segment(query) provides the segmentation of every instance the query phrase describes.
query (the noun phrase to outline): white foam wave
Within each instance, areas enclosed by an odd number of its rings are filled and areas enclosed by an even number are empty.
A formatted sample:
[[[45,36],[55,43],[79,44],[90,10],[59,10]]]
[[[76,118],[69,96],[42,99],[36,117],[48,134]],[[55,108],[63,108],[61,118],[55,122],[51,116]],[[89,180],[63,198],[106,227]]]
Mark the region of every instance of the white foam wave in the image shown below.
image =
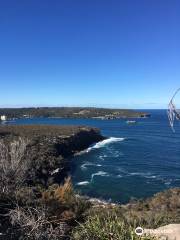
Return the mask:
[[[106,177],[111,176],[106,172],[102,171],[98,171],[98,172],[91,175],[91,182],[92,182],[95,176],[102,176]]]
[[[117,170],[121,173],[125,175],[128,175],[128,171],[127,171],[123,168],[122,167],[118,167]]]
[[[88,185],[89,183],[89,181],[81,181],[83,182],[79,182],[75,185],[83,186],[84,185]]]
[[[111,137],[110,138],[103,140],[95,144],[88,148],[77,153],[75,153],[75,157],[76,156],[82,155],[89,152],[94,149],[98,149],[105,146],[105,145],[115,142],[117,142],[125,140],[125,138],[121,138]]]
[[[154,175],[150,172],[143,172],[145,173],[141,172],[131,172],[133,173],[128,173],[129,176],[138,176],[150,179],[156,179],[157,177],[158,176]]]
[[[100,167],[103,165],[99,164],[98,164],[87,162],[83,164],[82,164],[80,168],[82,169],[80,170],[87,170],[88,165],[89,166],[93,166]]]
[[[100,154],[99,159],[104,161],[106,157],[107,159],[108,155],[104,154],[102,155],[101,156]]]
[[[120,178],[124,177],[120,174],[119,174],[115,177]]]
[[[115,142],[123,141],[125,138],[121,138],[111,137],[109,138],[104,140],[97,143],[91,147],[90,147],[85,151],[87,152],[91,151],[93,149],[98,149],[105,146],[105,145]]]

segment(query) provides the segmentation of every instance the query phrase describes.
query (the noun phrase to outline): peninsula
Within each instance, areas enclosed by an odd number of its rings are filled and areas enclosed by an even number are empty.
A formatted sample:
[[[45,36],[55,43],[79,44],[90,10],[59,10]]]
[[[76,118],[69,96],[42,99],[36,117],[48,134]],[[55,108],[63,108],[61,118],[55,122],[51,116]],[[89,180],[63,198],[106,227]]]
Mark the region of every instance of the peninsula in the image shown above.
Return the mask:
[[[104,108],[82,107],[39,107],[35,108],[0,108],[0,115],[5,116],[7,116],[7,118],[29,118],[40,117],[61,118],[95,118],[106,119],[127,118],[135,118],[148,117],[151,115],[148,113],[127,109],[116,109]]]

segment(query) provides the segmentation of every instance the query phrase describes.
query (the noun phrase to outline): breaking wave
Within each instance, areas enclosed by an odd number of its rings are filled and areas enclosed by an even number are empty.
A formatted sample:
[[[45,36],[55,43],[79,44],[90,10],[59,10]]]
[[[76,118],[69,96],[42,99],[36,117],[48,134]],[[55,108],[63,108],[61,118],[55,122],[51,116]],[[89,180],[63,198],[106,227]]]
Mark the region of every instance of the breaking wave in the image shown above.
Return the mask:
[[[146,178],[153,179],[157,178],[158,177],[154,175],[150,172],[132,172],[127,174],[130,176],[138,176]]]
[[[103,140],[95,144],[87,149],[86,152],[88,152],[92,150],[93,149],[98,149],[107,145],[108,144],[115,142],[119,142],[125,140],[125,138],[121,138],[111,137],[110,138]]]
[[[89,181],[81,181],[83,182],[79,182],[75,185],[83,186],[84,185],[88,185],[89,183]]]
[[[102,167],[101,166],[103,165],[99,164],[98,164],[87,162],[83,164],[82,164],[80,168],[82,169],[80,170],[86,170],[88,166]]]
[[[91,175],[91,182],[92,182],[95,176],[105,176],[106,177],[111,176],[106,172],[102,171],[98,171],[98,172]]]
[[[82,154],[87,153],[94,149],[98,149],[104,147],[109,144],[115,142],[119,142],[125,140],[125,138],[121,138],[111,137],[110,138],[103,140],[95,144],[90,147],[75,154],[75,156],[84,155]]]

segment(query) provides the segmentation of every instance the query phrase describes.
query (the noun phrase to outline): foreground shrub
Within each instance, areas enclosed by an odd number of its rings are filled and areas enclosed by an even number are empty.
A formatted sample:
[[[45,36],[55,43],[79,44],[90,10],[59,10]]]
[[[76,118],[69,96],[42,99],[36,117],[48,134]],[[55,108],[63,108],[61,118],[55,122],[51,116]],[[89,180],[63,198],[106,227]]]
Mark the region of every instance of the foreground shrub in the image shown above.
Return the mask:
[[[72,183],[70,177],[69,177],[65,179],[64,184],[60,185],[61,186],[55,185],[52,186],[42,193],[42,203],[46,205],[48,209],[49,214],[52,216],[56,216],[57,219],[63,219],[64,221],[68,221],[69,223],[74,225],[76,220],[81,221],[84,217],[83,215],[90,206],[89,202],[76,195],[73,189]]]
[[[69,228],[67,224],[64,222],[58,222],[58,223],[48,219],[47,213],[47,209],[45,208],[30,208],[26,209],[24,208],[18,207],[13,210],[10,211],[9,214],[12,226],[17,228],[15,229],[17,229],[16,233],[21,236],[21,239],[43,240],[47,239],[45,240],[67,239],[67,232]]]
[[[1,139],[0,142],[0,188],[1,192],[7,193],[13,191],[18,187],[23,185],[26,180],[27,174],[29,167],[30,162],[29,164],[28,158],[25,157],[27,153],[28,140],[24,138],[18,137],[20,138],[15,139],[11,142],[9,144],[4,141],[6,140]]]
[[[90,205],[89,203],[78,196],[74,193],[70,177],[68,177],[62,185],[54,185],[50,187],[45,191],[42,192],[42,196],[37,199],[33,191],[32,192],[33,188],[25,188],[19,189],[16,193],[16,197],[18,200],[17,205],[8,212],[9,220],[11,225],[11,229],[14,229],[10,236],[14,239],[19,239],[19,237],[25,240],[27,239],[32,240],[47,240],[66,239],[70,239],[69,234],[72,229],[78,223],[75,221],[81,221],[85,218],[83,215]],[[31,201],[27,200],[30,196]],[[24,198],[24,202],[22,198]],[[32,201],[34,198],[34,202]]]
[[[106,209],[101,209],[101,210],[90,215],[88,217],[85,223],[83,224],[79,224],[79,226],[74,229],[73,234],[73,239],[78,240],[132,240],[136,240],[141,239],[141,238],[136,235],[134,231],[134,229],[138,226],[135,226],[135,222],[134,221],[134,225],[129,225],[119,211],[120,210],[110,209],[112,210]],[[147,240],[151,240],[156,238],[148,237],[143,237],[142,239]]]
[[[143,225],[147,228],[155,228],[172,223],[180,223],[180,188],[173,188],[175,189],[170,189],[156,194],[152,197],[142,201],[138,201],[134,203],[126,205],[122,210],[124,215],[129,223],[131,224],[132,221],[136,221],[139,225]]]

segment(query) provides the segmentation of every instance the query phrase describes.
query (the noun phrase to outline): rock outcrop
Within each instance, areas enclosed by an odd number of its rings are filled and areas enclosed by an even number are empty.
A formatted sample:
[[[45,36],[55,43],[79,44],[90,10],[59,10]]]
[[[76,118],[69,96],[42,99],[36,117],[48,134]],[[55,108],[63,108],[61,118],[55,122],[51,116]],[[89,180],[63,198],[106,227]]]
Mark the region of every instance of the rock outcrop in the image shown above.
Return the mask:
[[[27,161],[29,165],[29,169],[28,174],[29,183],[40,183],[46,185],[53,183],[55,180],[60,182],[67,174],[70,168],[69,157],[80,151],[81,151],[87,148],[92,144],[105,139],[100,133],[99,129],[81,126],[60,126],[38,125],[14,125],[8,126],[0,126],[0,141],[3,141],[7,147],[12,145],[12,143],[18,142],[21,138],[26,144],[26,149],[23,157],[23,161]]]
[[[149,235],[157,237],[160,240],[180,240],[180,224],[170,224],[162,227],[160,227],[156,229],[145,229],[144,231],[144,235]]]

